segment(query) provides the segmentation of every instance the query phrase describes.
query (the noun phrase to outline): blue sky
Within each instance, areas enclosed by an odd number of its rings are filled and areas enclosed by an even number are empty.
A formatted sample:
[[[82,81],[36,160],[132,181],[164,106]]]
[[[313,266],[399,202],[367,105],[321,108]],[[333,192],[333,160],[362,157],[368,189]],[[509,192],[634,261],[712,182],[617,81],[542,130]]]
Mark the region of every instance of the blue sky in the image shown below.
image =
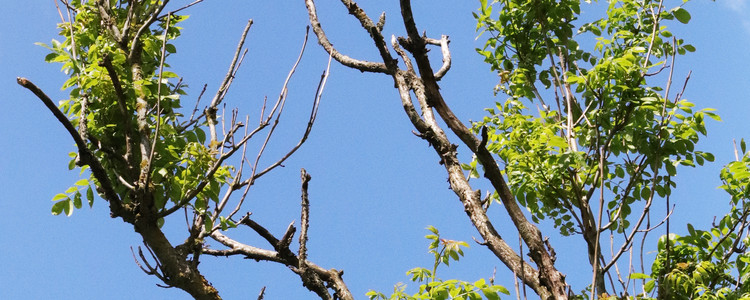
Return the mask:
[[[424,237],[426,225],[435,225],[446,238],[469,241],[477,235],[454,194],[448,188],[445,173],[434,153],[424,141],[414,137],[390,78],[381,75],[365,74],[333,64],[317,121],[309,140],[283,167],[260,179],[250,193],[244,210],[252,211],[255,220],[280,236],[289,223],[299,218],[299,169],[305,167],[312,176],[310,184],[311,216],[309,259],[321,266],[346,270],[344,277],[354,295],[363,298],[368,288],[389,292],[395,283],[408,280],[404,272],[410,268],[432,264]],[[5,231],[0,258],[0,299],[113,299],[154,298],[189,299],[182,290],[157,288],[158,279],[143,274],[134,263],[129,249],[142,244],[130,225],[109,217],[106,203],[98,199],[93,208],[78,209],[71,218],[50,215],[52,196],[65,190],[80,178],[77,171],[67,171],[68,153],[75,149],[72,140],[37,99],[14,82],[17,75],[29,78],[56,100],[66,99],[67,93],[59,89],[66,76],[58,71],[61,66],[44,63],[45,49],[34,44],[56,38],[59,17],[52,1],[6,1],[0,24],[0,156],[0,227]],[[709,135],[698,147],[717,156],[716,162],[699,169],[681,169],[672,201],[678,205],[671,223],[675,232],[682,232],[686,221],[705,228],[726,206],[727,198],[717,188],[719,167],[733,159],[732,139],[750,138],[747,125],[750,24],[747,0],[717,2],[695,0],[685,5],[693,19],[688,26],[671,25],[673,33],[697,47],[697,52],[677,59],[676,78],[683,78],[689,70],[693,71],[685,97],[701,107],[717,108],[724,122],[709,122]],[[204,83],[214,92],[223,75],[246,20],[255,19],[246,44],[250,52],[226,100],[228,108],[235,107],[255,121],[264,95],[274,99],[297,55],[308,20],[302,1],[206,1],[184,12],[192,16],[182,24],[184,34],[176,43],[178,52],[168,61],[190,86],[182,105],[190,108]],[[414,1],[417,24],[431,36],[450,35],[454,67],[442,81],[443,96],[464,121],[484,117],[483,109],[505,99],[491,95],[497,80],[473,49],[483,45],[476,37],[472,15],[479,1]],[[297,276],[281,265],[230,258],[202,257],[201,270],[226,299],[252,298],[266,285],[266,299],[312,299],[316,296],[303,288]],[[303,131],[319,75],[324,70],[327,56],[312,36],[307,51],[290,87],[288,105],[279,130],[262,162],[271,163],[294,144]],[[338,2],[318,1],[321,21],[335,47],[351,56],[374,60],[378,57],[368,37]],[[472,243],[463,260],[440,272],[442,278],[456,277],[470,281],[491,276],[494,268],[498,268],[497,282],[511,288],[512,276],[500,271],[505,267],[480,246]],[[557,265],[579,289],[588,278],[576,281],[576,271],[585,260],[580,238],[552,239],[560,258]],[[396,1],[362,1],[361,5],[373,18],[386,10],[388,17],[384,33],[404,34]],[[269,247],[251,231],[243,228],[229,233],[238,240],[265,248]],[[184,239],[184,221],[175,218],[165,228],[175,243]],[[503,214],[497,208],[489,215],[502,224]],[[174,0],[174,8],[190,2]],[[679,5],[680,1],[667,1],[667,6]],[[248,152],[254,156],[258,143]],[[467,149],[458,148],[465,158]]]

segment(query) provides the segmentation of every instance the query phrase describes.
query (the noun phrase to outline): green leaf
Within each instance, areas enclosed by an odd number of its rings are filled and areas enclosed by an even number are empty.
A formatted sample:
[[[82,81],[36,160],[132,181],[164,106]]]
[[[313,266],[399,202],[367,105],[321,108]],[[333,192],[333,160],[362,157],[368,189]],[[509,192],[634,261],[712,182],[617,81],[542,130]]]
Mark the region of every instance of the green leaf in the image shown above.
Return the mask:
[[[51,212],[54,215],[59,215],[68,205],[69,200],[63,200],[65,201],[60,201],[55,203],[52,207]]]
[[[88,186],[89,184],[88,180],[86,179],[82,179],[78,180],[75,184],[77,186]]]
[[[166,44],[165,48],[166,52],[171,53],[176,53],[176,47],[172,44]]]
[[[94,194],[92,189],[90,185],[87,190],[86,195],[88,202],[89,206],[92,207],[93,207],[94,198]]]
[[[196,128],[195,131],[195,133],[197,137],[199,142],[201,143],[205,143],[206,139],[206,133],[200,128]]]
[[[178,75],[173,72],[169,71],[165,71],[161,74],[162,78],[174,78],[179,77]]]
[[[438,235],[438,231],[435,227],[430,225],[425,229],[427,229],[437,235]],[[431,238],[427,236],[426,236],[429,240]]]
[[[680,7],[681,8],[676,8],[673,12],[674,17],[680,22],[684,24],[686,24],[690,21],[691,17],[688,11]]]
[[[73,200],[73,204],[76,209],[80,209],[82,206],[82,197],[79,191],[74,194]]]
[[[59,193],[60,194],[56,194],[52,199],[52,201],[57,201],[59,200],[68,198],[69,197],[65,194]]]
[[[449,251],[448,253],[451,258],[456,261],[459,261],[459,257],[457,252],[453,251]]]
[[[708,152],[704,153],[703,152],[703,156],[707,161],[712,162],[716,159],[715,158],[713,154],[711,153],[706,153]]]
[[[210,232],[213,228],[213,222],[211,218],[211,216],[209,212],[206,212],[204,219],[204,225],[205,231]]]
[[[486,286],[486,284],[485,279],[481,278],[473,283],[474,286],[481,288]]]
[[[641,273],[631,273],[629,276],[630,279],[649,279],[652,278],[648,275]]]
[[[79,189],[75,186],[72,186],[67,189],[66,189],[65,193],[70,194],[75,192]]]
[[[226,220],[224,217],[220,217],[220,221],[221,229],[222,231],[226,231],[228,228]]]
[[[649,280],[644,286],[644,290],[649,293],[654,289],[655,285],[655,280]]]
[[[64,207],[64,209],[66,216],[71,216],[75,208],[74,205],[74,201],[72,201],[69,199],[65,201],[67,204],[68,205]]]
[[[58,56],[58,54],[56,53],[51,53],[45,56],[45,62],[53,62]]]

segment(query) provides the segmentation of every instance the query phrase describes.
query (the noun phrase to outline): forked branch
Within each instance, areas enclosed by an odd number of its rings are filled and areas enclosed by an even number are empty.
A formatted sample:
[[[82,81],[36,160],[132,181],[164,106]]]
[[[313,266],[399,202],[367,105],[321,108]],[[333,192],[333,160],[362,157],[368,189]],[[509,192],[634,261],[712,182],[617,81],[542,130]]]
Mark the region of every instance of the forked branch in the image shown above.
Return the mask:
[[[261,261],[269,261],[276,262],[286,265],[301,278],[303,285],[323,299],[342,299],[349,300],[354,298],[342,278],[344,272],[333,269],[327,270],[307,260],[307,230],[309,226],[309,201],[307,189],[310,176],[303,168],[301,172],[302,186],[301,220],[302,228],[299,239],[299,251],[297,255],[288,247],[295,230],[291,223],[281,238],[277,238],[267,229],[251,219],[249,214],[245,215],[238,223],[249,227],[261,236],[275,249],[267,250],[244,244],[230,238],[218,231],[211,233],[211,238],[229,248],[225,250],[203,249],[204,254],[215,256],[227,256],[240,255],[246,258]],[[329,288],[333,290],[333,295],[329,293]]]
[[[338,61],[346,66],[363,71],[387,73],[391,75],[401,97],[402,104],[408,117],[418,131],[418,135],[429,142],[439,155],[448,175],[451,188],[461,200],[467,214],[484,239],[483,243],[527,285],[531,287],[543,298],[566,298],[566,287],[564,279],[554,266],[554,259],[545,246],[540,231],[527,220],[509,189],[495,160],[479,139],[455,115],[444,101],[437,83],[449,70],[451,63],[447,36],[443,36],[439,41],[419,34],[411,9],[410,0],[400,0],[402,17],[409,38],[397,38],[399,44],[410,53],[416,63],[416,69],[406,54],[393,42],[393,46],[405,62],[408,70],[399,70],[382,39],[381,26],[375,25],[353,1],[342,0],[342,4],[359,20],[361,25],[371,36],[387,70],[369,68],[365,65],[337,58],[337,53],[321,28],[313,0],[306,0],[310,21],[321,44]],[[524,242],[528,245],[532,258],[539,268],[538,271],[527,264],[520,264],[520,257],[500,236],[488,218],[482,206],[481,195],[470,186],[457,157],[457,146],[452,144],[432,115],[433,108],[447,125],[478,158],[485,168],[485,176],[499,193],[506,209]],[[443,64],[437,72],[433,71],[427,53],[426,45],[440,45],[443,56]],[[412,101],[412,93],[416,96],[422,112],[420,116]]]

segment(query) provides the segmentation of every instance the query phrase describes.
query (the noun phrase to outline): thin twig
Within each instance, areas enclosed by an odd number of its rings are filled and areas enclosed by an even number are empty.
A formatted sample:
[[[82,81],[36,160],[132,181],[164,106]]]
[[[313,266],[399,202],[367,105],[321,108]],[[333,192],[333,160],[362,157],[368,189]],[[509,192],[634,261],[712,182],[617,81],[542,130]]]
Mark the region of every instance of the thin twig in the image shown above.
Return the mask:
[[[178,12],[188,8],[201,2],[205,0],[197,0],[193,2],[178,9],[172,11],[167,14],[159,16],[158,19],[162,19],[163,18],[169,14],[174,14]]]
[[[161,118],[162,113],[161,108],[161,91],[163,76],[163,69],[166,56],[167,35],[170,25],[171,18],[172,14],[170,13],[167,18],[164,31],[161,51],[161,55],[159,67],[159,73],[157,85],[157,91],[156,110],[157,120],[156,124],[153,138],[151,146],[152,151],[150,151],[145,172],[146,176],[145,182],[149,182],[151,175],[151,170],[153,163],[153,158],[155,151],[156,144],[159,138]]]
[[[313,105],[306,129],[302,137],[296,145],[281,158],[269,166],[261,172],[257,172],[258,163],[263,152],[279,120],[286,97],[286,86],[290,78],[297,66],[301,58],[304,51],[307,39],[307,33],[300,54],[300,55],[289,74],[282,89],[279,100],[283,103],[277,102],[276,106],[272,109],[271,114],[279,105],[279,110],[276,116],[274,123],[268,133],[266,139],[260,149],[252,168],[252,173],[248,179],[244,181],[241,185],[252,185],[254,181],[275,168],[279,166],[294,153],[298,150],[308,137],[311,131],[317,115],[318,109],[324,88],[328,77],[330,73],[331,57],[330,55],[326,70],[322,74],[318,87],[314,96],[314,100]],[[229,216],[229,219],[239,211],[244,200],[244,195],[243,197]]]

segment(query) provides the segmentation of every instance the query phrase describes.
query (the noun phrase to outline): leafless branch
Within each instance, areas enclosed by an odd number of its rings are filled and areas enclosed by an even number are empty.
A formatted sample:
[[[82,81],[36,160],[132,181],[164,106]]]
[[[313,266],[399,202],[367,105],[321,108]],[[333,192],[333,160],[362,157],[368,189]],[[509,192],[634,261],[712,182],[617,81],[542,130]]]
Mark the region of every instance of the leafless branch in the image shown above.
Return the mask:
[[[235,241],[217,231],[211,233],[211,237],[218,242],[231,249],[222,251],[204,248],[203,253],[208,255],[219,256],[242,255],[250,259],[279,262],[282,263],[286,261],[280,256],[278,252],[259,248],[243,244]]]
[[[331,57],[329,56],[328,66],[322,75],[314,97],[314,101],[306,129],[303,135],[296,145],[291,149],[282,157],[274,163],[270,165],[260,172],[256,172],[259,159],[273,129],[273,126],[263,145],[253,166],[253,172],[251,176],[240,184],[240,186],[251,185],[259,178],[282,164],[287,159],[299,149],[309,136],[313,125],[316,119],[319,106],[322,96],[330,71]],[[230,218],[238,212],[243,202],[244,195],[228,218]],[[278,122],[278,116],[276,120]]]
[[[429,44],[437,45],[441,46],[441,51],[443,58],[443,64],[439,70],[434,74],[435,79],[439,81],[451,68],[451,56],[448,45],[450,41],[447,35],[442,35],[441,39],[439,40],[428,38],[424,39]]]
[[[283,237],[279,240],[264,227],[249,218],[249,214],[245,215],[238,223],[250,227],[270,244],[276,251],[266,250],[240,243],[228,237],[217,231],[211,232],[211,237],[229,249],[223,250],[203,249],[204,254],[215,256],[224,256],[241,255],[251,259],[278,262],[287,266],[294,272],[299,275],[305,287],[319,295],[323,299],[343,299],[348,300],[353,298],[342,278],[344,272],[333,269],[327,270],[313,263],[306,260],[306,251],[307,229],[309,222],[309,200],[307,194],[307,184],[311,178],[302,168],[302,208],[301,219],[303,226],[303,231],[300,235],[300,247],[299,256],[294,254],[289,248],[289,242],[294,232],[293,223],[288,227]],[[328,288],[333,289],[334,295],[329,294]]]
[[[230,64],[229,69],[212,100],[206,109],[205,112],[208,124],[210,130],[211,140],[212,143],[218,141],[215,128],[217,107],[223,99],[230,86],[236,71],[238,61],[243,48],[246,37],[249,30],[253,23],[251,18],[244,29],[232,60]]]
[[[310,22],[317,37],[319,42],[328,53],[337,61],[343,65],[363,71],[382,73],[389,73],[389,67],[384,63],[379,63],[355,59],[343,54],[336,50],[328,39],[318,19],[316,7],[313,0],[305,0],[308,11]],[[377,27],[356,4],[351,1],[342,0],[349,10],[349,13],[356,16],[361,23],[368,24],[366,28],[372,36],[379,37],[383,45],[386,45]],[[392,62],[395,66],[395,61]],[[383,53],[381,49],[381,54]]]
[[[523,278],[525,283],[529,285],[544,298],[554,295],[561,297],[565,295],[565,282],[563,276],[554,266],[554,262],[544,246],[539,229],[526,218],[509,189],[495,160],[486,148],[478,146],[482,143],[455,115],[446,104],[441,94],[428,57],[424,38],[420,35],[415,23],[409,0],[400,0],[402,18],[408,34],[410,45],[407,49],[411,52],[419,69],[419,75],[424,85],[424,93],[428,104],[435,109],[446,124],[476,156],[485,169],[485,176],[497,191],[504,206],[520,235],[528,246],[532,258],[539,268],[539,277],[530,276]],[[499,252],[508,252],[515,253],[500,238],[482,209],[479,197],[468,197],[466,193],[474,193],[460,170],[460,164],[454,154],[446,152],[449,156],[441,155],[451,178],[452,188],[461,199],[466,208],[466,212],[483,235],[486,240],[495,240],[493,252],[510,267],[519,267],[513,262],[509,261]]]
[[[262,171],[258,173],[253,176],[253,180],[267,173],[276,167],[280,165],[295,152],[296,152],[309,136],[317,116],[319,106],[322,96],[323,91],[325,87],[328,77],[330,73],[330,66],[331,60],[329,55],[328,64],[326,69],[322,75],[316,91],[315,97],[306,129],[302,137],[299,141],[289,152],[276,162],[272,164]]]
[[[379,29],[353,1],[341,0],[345,7],[360,21],[360,25],[369,32],[384,63],[367,66],[355,61],[340,59],[320,27],[313,0],[306,0],[310,20],[322,46],[338,61],[347,66],[363,71],[386,73],[392,76],[400,95],[405,111],[422,138],[426,139],[439,155],[448,173],[451,188],[461,200],[468,215],[494,254],[513,270],[523,270],[521,279],[545,298],[554,295],[564,295],[565,284],[561,274],[554,268],[553,263],[543,244],[539,230],[527,220],[510,192],[492,155],[485,149],[478,149],[481,142],[449,109],[442,98],[435,76],[443,76],[445,72],[433,72],[425,48],[427,38],[420,35],[415,25],[409,1],[401,0],[401,12],[408,35],[408,39],[398,39],[399,43],[412,54],[419,71],[418,76],[413,67],[406,71],[400,70],[388,51]],[[490,222],[481,205],[481,195],[471,188],[460,167],[456,152],[456,145],[452,144],[436,122],[426,117],[422,119],[416,111],[411,99],[411,91],[415,94],[425,115],[434,108],[448,126],[479,159],[485,168],[486,176],[501,195],[506,208],[524,240],[529,246],[533,259],[545,273],[543,275],[527,264],[518,265],[519,256],[499,235]],[[409,68],[409,60],[402,50],[401,55]]]
[[[131,246],[130,248],[135,262],[142,271],[148,275],[153,275],[169,286],[165,287],[173,287],[168,283],[169,279],[164,275],[161,269],[161,265],[156,257],[150,248],[146,244],[146,247],[150,254],[156,265],[155,268],[151,266],[143,253],[142,248],[138,246],[138,252],[140,259],[140,261],[138,259],[135,255],[133,248]],[[145,267],[140,263],[141,260],[145,266]]]
[[[193,125],[205,115],[205,109],[196,119],[195,114],[198,110],[199,103],[207,88],[207,84],[204,84],[204,85],[196,101],[195,106],[188,121],[186,123],[179,125],[181,126],[179,127],[183,129]]]
[[[178,12],[188,8],[201,2],[205,0],[196,0],[178,9],[172,11],[167,14],[171,14],[174,14]],[[167,16],[168,15],[166,14],[158,17],[158,19],[161,19]]]
[[[300,262],[301,267],[306,264],[307,254],[307,243],[308,237],[307,233],[309,225],[309,210],[308,187],[308,183],[311,179],[311,176],[307,173],[304,167],[301,171],[302,188],[301,189],[301,227],[299,239],[299,248],[298,255]]]

